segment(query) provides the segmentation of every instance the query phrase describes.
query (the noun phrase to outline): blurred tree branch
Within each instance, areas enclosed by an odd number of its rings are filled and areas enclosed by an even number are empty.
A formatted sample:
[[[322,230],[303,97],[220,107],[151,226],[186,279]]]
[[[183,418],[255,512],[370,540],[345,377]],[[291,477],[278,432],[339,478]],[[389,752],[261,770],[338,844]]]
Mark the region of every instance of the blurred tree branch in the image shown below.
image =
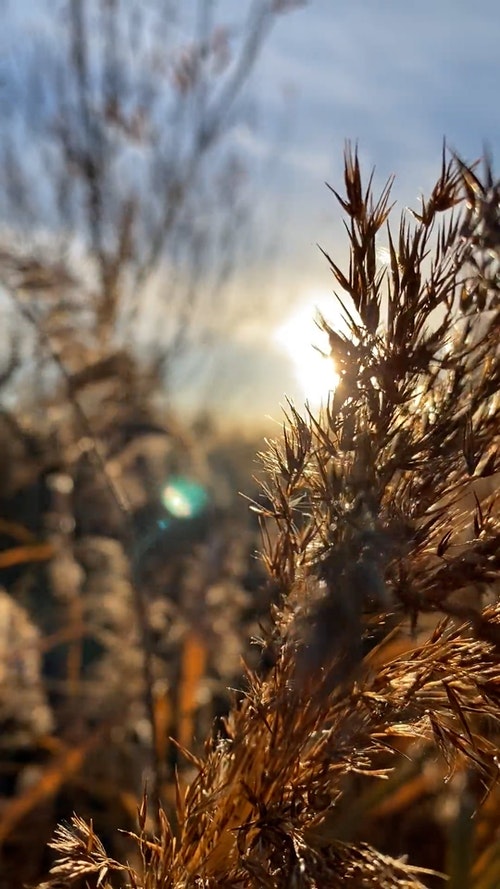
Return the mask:
[[[163,274],[161,302],[165,320],[163,341],[155,361],[161,371],[184,350],[190,332],[203,329],[203,307],[216,298],[218,312],[225,312],[219,295],[230,274],[252,213],[245,171],[228,138],[243,92],[276,18],[302,4],[256,0],[239,5],[237,24],[223,23],[214,0],[199,0],[180,9],[169,3],[111,0],[66,0],[60,13],[51,10],[49,14],[58,44],[34,46],[31,63],[41,98],[35,110],[27,100],[24,112],[27,131],[38,130],[34,156],[44,180],[38,179],[31,153],[20,154],[6,129],[2,136],[3,160],[0,176],[6,183],[3,212],[12,228],[21,223],[35,231],[43,225],[62,235],[63,244],[82,239],[94,272],[91,288],[78,312],[92,310],[95,319],[86,325],[94,340],[91,360],[101,359],[124,326],[129,330],[147,313],[145,291]]]

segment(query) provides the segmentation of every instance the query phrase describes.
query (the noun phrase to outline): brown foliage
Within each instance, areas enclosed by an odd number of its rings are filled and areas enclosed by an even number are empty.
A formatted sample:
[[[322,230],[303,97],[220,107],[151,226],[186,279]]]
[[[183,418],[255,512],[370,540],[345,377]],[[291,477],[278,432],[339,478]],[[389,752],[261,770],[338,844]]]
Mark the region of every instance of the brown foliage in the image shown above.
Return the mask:
[[[380,889],[423,886],[435,878],[360,841],[362,822],[372,811],[383,819],[461,777],[463,795],[456,824],[470,831],[472,811],[477,807],[475,839],[450,841],[449,872],[454,885],[493,889],[498,873],[498,818],[488,816],[488,794],[496,800],[500,690],[499,524],[497,491],[500,379],[498,273],[500,254],[498,187],[488,166],[482,180],[458,159],[444,160],[436,186],[411,223],[404,215],[396,235],[388,228],[390,184],[375,201],[370,183],[364,187],[357,155],[346,151],[345,198],[336,195],[346,215],[351,259],[346,273],[328,256],[350,332],[345,336],[327,327],[340,382],[322,415],[302,417],[292,406],[282,441],[273,443],[267,456],[266,506],[255,506],[267,522],[263,558],[280,594],[267,644],[270,667],[263,675],[248,670],[245,697],[232,705],[223,736],[210,736],[201,757],[185,753],[196,774],[186,788],[178,783],[175,819],[170,822],[161,810],[159,835],[148,832],[146,797],[139,813],[139,864],[135,867],[109,859],[91,827],[75,816],[71,826],[59,828],[53,845],[60,856],[53,869],[53,885],[70,885],[83,876],[95,885],[118,885],[121,878],[136,887],[347,886]],[[377,238],[388,238],[389,265],[381,268],[377,260]],[[473,848],[478,853],[475,862],[466,859]]]

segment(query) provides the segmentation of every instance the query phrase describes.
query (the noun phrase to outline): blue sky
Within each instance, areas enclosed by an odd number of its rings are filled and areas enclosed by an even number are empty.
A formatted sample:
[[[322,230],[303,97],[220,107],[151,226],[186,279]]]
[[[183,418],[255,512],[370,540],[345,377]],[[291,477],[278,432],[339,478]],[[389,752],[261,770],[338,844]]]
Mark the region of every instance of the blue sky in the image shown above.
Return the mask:
[[[486,144],[498,160],[500,152],[499,86],[500,5],[497,0],[421,0],[416,4],[403,0],[311,0],[303,8],[279,18],[266,43],[256,69],[246,89],[245,101],[254,106],[254,113],[239,120],[230,136],[255,175],[255,202],[265,238],[276,247],[275,260],[260,270],[260,289],[278,325],[297,306],[314,302],[315,296],[329,292],[330,275],[315,243],[342,258],[344,240],[335,201],[324,182],[342,188],[342,155],[346,138],[357,142],[366,171],[375,165],[380,186],[392,172],[398,177],[393,191],[401,206],[416,204],[421,191],[428,191],[439,168],[443,136],[467,161],[477,158]],[[247,288],[248,271],[243,268],[234,288],[249,309],[249,322],[229,343],[224,332],[219,358],[213,363],[215,384],[208,387],[207,399],[222,392],[225,403],[248,409],[249,397],[256,414],[268,411],[278,414],[277,404],[286,391],[300,399],[290,364],[277,347],[267,321],[262,322],[261,301],[252,312],[253,293]],[[29,22],[28,36],[42,35],[48,25],[46,0],[2,0],[3,35],[0,39],[0,56],[14,58],[22,66],[22,42],[17,29]],[[220,0],[220,18],[238,18],[247,4],[241,0]],[[228,374],[235,380],[228,393]]]
[[[319,222],[325,206],[323,180],[338,182],[345,138],[357,141],[366,166],[376,165],[381,180],[394,171],[399,175],[396,191],[406,201],[418,196],[419,189],[429,187],[439,162],[443,136],[468,159],[480,154],[486,141],[494,151],[500,141],[500,118],[498,109],[500,6],[495,0],[473,4],[464,0],[424,0],[416,4],[383,0],[354,0],[350,3],[327,0],[314,0],[304,8],[278,22],[264,52],[252,84],[260,103],[263,121],[260,133],[253,134],[257,144],[265,152],[267,126],[280,112],[283,85],[295,91],[288,145],[283,147],[280,183],[285,201],[289,186],[300,199],[300,229],[304,222],[304,212]]]
[[[417,205],[419,195],[429,190],[439,169],[443,138],[468,161],[481,156],[485,144],[498,160],[500,153],[499,81],[500,4],[492,0],[472,4],[463,0],[422,0],[418,4],[385,0],[354,0],[347,2],[312,0],[306,7],[279,20],[267,44],[251,85],[260,107],[260,123],[254,131],[242,125],[234,136],[250,158],[268,158],[274,173],[266,195],[270,213],[275,215],[287,258],[286,268],[279,257],[273,286],[288,306],[330,289],[330,276],[316,243],[342,257],[344,240],[335,201],[323,182],[342,188],[342,156],[346,138],[357,143],[366,170],[376,167],[375,181],[381,185],[394,172],[397,177],[393,193],[401,207]],[[278,119],[288,113],[286,142],[275,140]],[[275,384],[267,388],[268,399],[276,396],[281,377],[274,375]]]

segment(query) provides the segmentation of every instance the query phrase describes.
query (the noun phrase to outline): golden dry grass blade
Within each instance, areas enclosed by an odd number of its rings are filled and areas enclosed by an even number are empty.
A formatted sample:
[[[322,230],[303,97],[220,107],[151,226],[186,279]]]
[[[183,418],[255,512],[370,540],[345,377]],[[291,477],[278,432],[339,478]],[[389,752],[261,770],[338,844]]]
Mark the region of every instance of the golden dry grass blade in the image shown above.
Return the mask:
[[[81,768],[90,751],[95,748],[102,739],[102,730],[98,730],[81,744],[64,750],[55,760],[55,761],[44,769],[39,779],[22,794],[12,800],[3,808],[0,820],[0,847],[28,814],[47,799],[54,797],[65,782],[72,778]]]

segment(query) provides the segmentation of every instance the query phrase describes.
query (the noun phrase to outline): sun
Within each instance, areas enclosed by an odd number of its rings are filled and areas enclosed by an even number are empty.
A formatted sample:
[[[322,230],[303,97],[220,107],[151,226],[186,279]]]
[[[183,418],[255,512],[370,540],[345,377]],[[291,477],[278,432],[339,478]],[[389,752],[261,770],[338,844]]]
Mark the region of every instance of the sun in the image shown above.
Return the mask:
[[[280,349],[285,352],[293,367],[295,377],[305,399],[313,406],[319,406],[327,401],[329,394],[334,391],[339,381],[333,360],[329,355],[330,349],[327,333],[319,328],[316,322],[320,314],[334,325],[333,312],[335,308],[333,296],[322,292],[308,291],[305,295],[298,308],[275,329],[273,339]]]

